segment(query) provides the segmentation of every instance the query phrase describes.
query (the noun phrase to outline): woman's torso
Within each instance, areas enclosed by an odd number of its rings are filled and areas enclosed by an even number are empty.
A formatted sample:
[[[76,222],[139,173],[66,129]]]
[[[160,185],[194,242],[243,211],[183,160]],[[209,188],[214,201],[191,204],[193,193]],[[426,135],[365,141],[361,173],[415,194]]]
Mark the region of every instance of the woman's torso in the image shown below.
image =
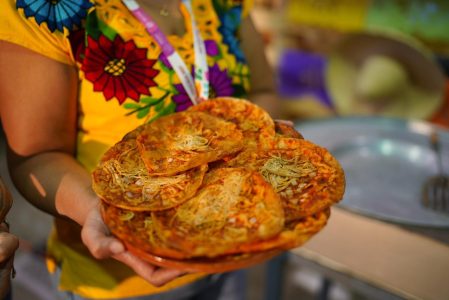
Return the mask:
[[[79,78],[77,159],[90,171],[94,168],[101,155],[127,132],[144,123],[164,115],[185,109],[192,104],[177,75],[153,38],[126,8],[120,0],[75,1],[21,0],[6,0],[0,14],[4,17],[0,24],[0,38],[23,46],[78,69]],[[154,288],[133,274],[131,270],[113,260],[99,262],[93,259],[80,240],[80,229],[77,225],[58,220],[49,241],[49,257],[48,264],[51,270],[58,263],[62,269],[61,287],[88,297],[108,298],[113,297],[133,296],[162,291],[194,280],[202,275],[186,276],[160,289]],[[238,30],[248,8],[248,1],[228,0],[192,0],[193,12],[206,48],[210,82],[210,97],[221,96],[245,97],[250,86],[249,73],[240,45]],[[167,37],[189,68],[193,68],[195,55],[193,49],[192,28],[187,10],[181,5],[181,12],[185,22],[185,34],[181,36],[171,35]]]

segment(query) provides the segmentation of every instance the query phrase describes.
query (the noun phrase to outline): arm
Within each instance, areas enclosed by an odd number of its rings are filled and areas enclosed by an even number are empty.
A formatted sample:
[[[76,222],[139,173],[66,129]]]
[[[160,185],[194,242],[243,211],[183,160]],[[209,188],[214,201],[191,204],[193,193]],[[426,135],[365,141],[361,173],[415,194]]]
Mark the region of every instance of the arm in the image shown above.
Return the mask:
[[[37,207],[55,216],[65,215],[81,224],[84,222],[83,217],[92,206],[95,200],[91,197],[85,197],[89,186],[89,176],[84,170],[73,158],[76,136],[76,92],[77,80],[75,69],[58,63],[17,46],[3,42],[0,46],[1,55],[0,66],[0,115],[7,139],[8,145],[8,164],[12,180],[24,197]],[[66,208],[70,203],[64,199],[75,199],[79,197],[83,202],[79,212]]]
[[[52,60],[33,52],[15,45],[0,41],[0,115],[8,144],[8,163],[12,180],[23,196],[35,206],[57,217],[69,218],[82,226],[82,240],[96,258],[106,258],[112,256],[130,266],[140,275],[154,285],[162,285],[180,275],[180,271],[157,268],[140,260],[126,251],[119,241],[108,235],[108,231],[100,216],[99,207],[99,200],[91,188],[91,176],[74,158],[77,131],[77,93],[78,85],[77,72],[75,68]]]
[[[273,73],[266,58],[264,49],[265,47],[261,36],[257,31],[250,16],[248,16],[243,21],[240,29],[241,45],[243,51],[249,67],[251,76],[250,80],[251,86],[249,97],[251,101],[267,110],[273,118],[279,118],[279,106],[274,77]]]

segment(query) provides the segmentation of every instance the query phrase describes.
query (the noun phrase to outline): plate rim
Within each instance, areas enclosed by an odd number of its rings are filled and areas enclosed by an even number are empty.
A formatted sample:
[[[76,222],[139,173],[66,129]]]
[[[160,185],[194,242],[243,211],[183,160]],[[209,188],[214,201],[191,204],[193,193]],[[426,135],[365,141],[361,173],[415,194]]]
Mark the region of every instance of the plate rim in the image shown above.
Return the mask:
[[[299,132],[303,134],[305,139],[310,138],[303,131],[314,126],[322,126],[336,124],[347,124],[358,123],[369,126],[377,125],[381,128],[390,129],[402,129],[410,133],[419,134],[417,135],[425,136],[436,130],[440,134],[446,139],[449,140],[449,128],[423,120],[412,120],[400,118],[377,116],[342,116],[338,117],[332,117],[323,119],[301,120],[294,121],[294,126]],[[418,222],[413,222],[400,217],[396,217],[387,215],[383,215],[377,212],[370,212],[365,209],[352,206],[345,204],[343,199],[337,206],[351,212],[355,213],[378,220],[389,222],[395,224],[409,226],[418,228],[447,229],[449,228],[449,223],[445,224],[437,224]],[[441,213],[442,217],[447,214]],[[328,146],[322,146],[326,148],[331,148]]]

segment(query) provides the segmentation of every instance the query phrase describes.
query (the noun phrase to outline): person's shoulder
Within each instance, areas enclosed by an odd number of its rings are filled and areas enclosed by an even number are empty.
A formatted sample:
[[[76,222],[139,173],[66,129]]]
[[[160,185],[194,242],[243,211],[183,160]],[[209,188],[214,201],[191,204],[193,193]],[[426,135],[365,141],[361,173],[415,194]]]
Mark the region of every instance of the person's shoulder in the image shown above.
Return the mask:
[[[68,39],[71,32],[76,31],[84,26],[85,19],[89,11],[93,6],[92,2],[88,0],[60,0],[56,1],[42,0],[2,0],[0,3],[0,40],[16,44],[23,47],[61,62],[72,65],[74,64],[71,54],[70,43]]]

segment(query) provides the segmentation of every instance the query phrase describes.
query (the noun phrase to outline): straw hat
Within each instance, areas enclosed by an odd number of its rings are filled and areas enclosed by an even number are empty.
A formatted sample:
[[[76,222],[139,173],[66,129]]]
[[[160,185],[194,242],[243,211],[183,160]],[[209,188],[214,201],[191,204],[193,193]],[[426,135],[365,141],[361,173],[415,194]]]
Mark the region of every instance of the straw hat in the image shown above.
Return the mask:
[[[436,112],[443,102],[445,78],[438,65],[433,61],[431,52],[410,37],[396,33],[378,32],[347,34],[330,54],[326,73],[326,85],[338,114],[343,115],[374,115],[403,118],[426,119]]]

